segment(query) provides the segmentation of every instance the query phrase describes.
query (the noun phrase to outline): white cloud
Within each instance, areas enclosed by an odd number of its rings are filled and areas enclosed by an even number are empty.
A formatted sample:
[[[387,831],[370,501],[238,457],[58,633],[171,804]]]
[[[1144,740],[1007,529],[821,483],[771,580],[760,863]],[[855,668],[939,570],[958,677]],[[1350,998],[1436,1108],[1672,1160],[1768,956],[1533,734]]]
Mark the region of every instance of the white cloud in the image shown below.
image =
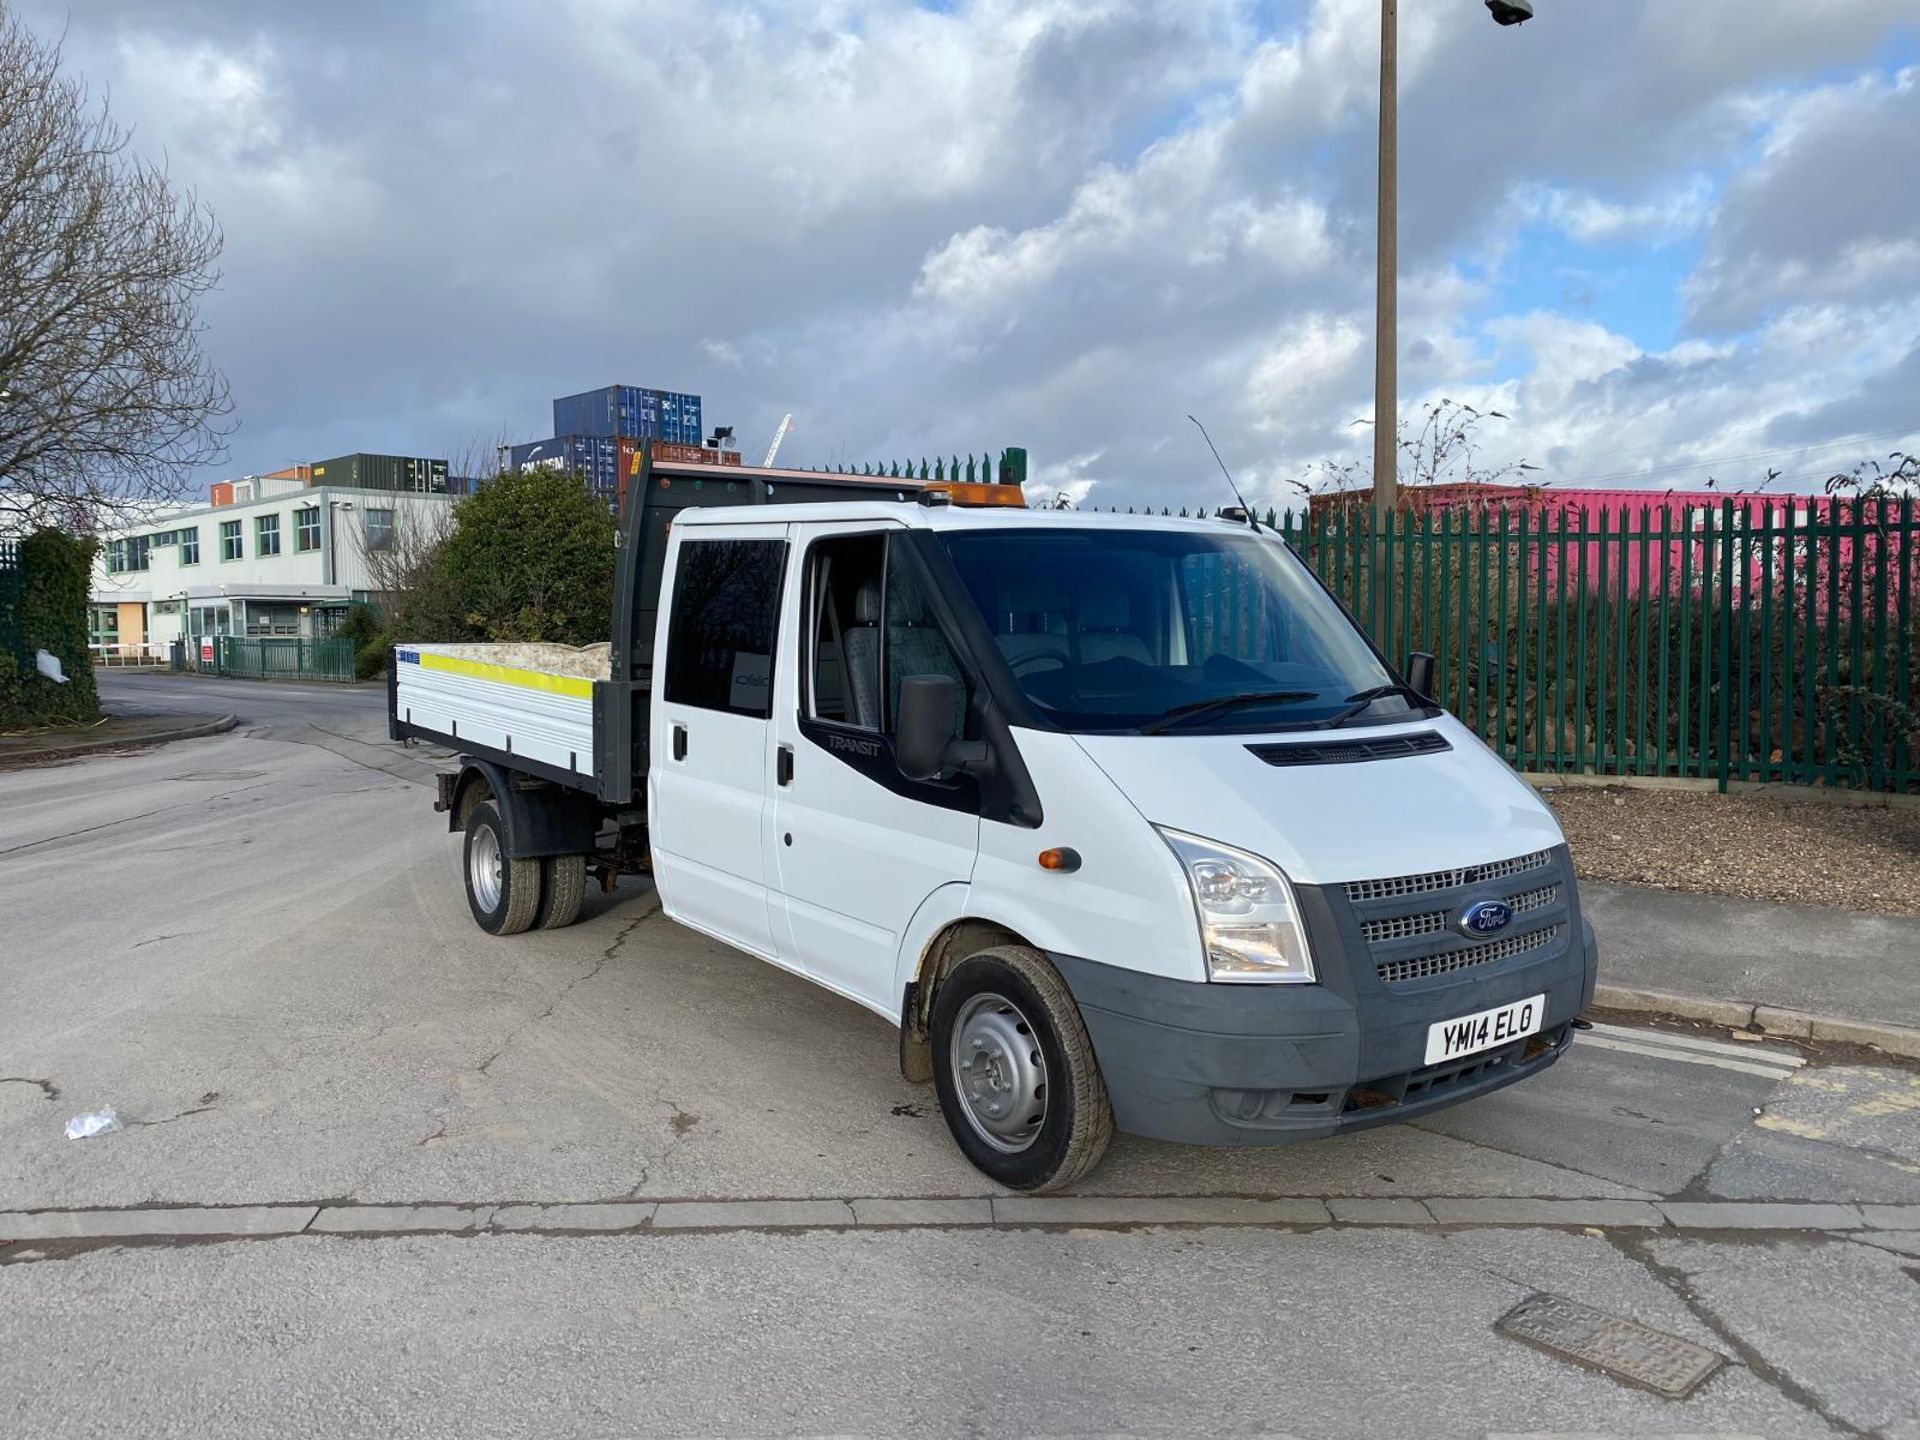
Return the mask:
[[[1778,307],[1820,301],[1870,301],[1911,292],[1920,282],[1920,111],[1920,68],[1909,68],[1887,79],[1874,74],[1789,97],[1772,95],[1763,111],[1760,158],[1733,178],[1707,236],[1706,255],[1684,289],[1690,319],[1700,329],[1742,330]]]
[[[1603,243],[1663,241],[1696,231],[1710,219],[1715,191],[1710,178],[1696,175],[1684,183],[1638,201],[1613,201],[1592,193],[1551,186],[1536,187],[1521,198],[1522,212],[1549,224],[1582,243]]]
[[[1319,420],[1338,402],[1342,381],[1350,379],[1356,363],[1370,354],[1369,333],[1356,318],[1314,314],[1302,317],[1264,347],[1248,376],[1243,404],[1249,427],[1257,433],[1270,434],[1299,426],[1303,408]]]
[[[1185,268],[1233,264],[1296,278],[1328,267],[1334,255],[1325,205],[1308,195],[1284,192],[1262,202],[1224,185],[1219,170],[1221,129],[1208,125],[1150,146],[1130,170],[1103,165],[1075,189],[1063,213],[1054,220],[1013,233],[1001,226],[978,225],[953,236],[926,257],[915,287],[915,295],[970,310],[1009,304],[1070,268],[1154,263],[1172,280]]]

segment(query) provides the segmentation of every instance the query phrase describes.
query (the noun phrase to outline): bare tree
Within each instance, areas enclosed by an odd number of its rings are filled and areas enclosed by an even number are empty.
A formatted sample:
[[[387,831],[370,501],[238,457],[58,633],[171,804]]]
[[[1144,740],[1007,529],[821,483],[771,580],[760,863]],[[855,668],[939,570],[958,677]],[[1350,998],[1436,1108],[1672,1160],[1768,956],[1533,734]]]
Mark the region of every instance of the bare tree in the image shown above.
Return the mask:
[[[454,529],[451,507],[395,504],[392,527],[376,540],[363,531],[350,528],[348,543],[353,545],[363,565],[369,590],[387,628],[417,641],[438,641],[466,639],[467,629],[457,594],[445,576],[441,563],[442,548]]]
[[[223,457],[231,406],[226,382],[201,350],[197,304],[217,283],[222,234],[193,193],[177,191],[165,171],[131,152],[129,131],[113,121],[105,102],[93,103],[82,80],[61,74],[61,47],[41,41],[0,4],[0,513],[19,525],[54,524],[77,530],[140,500],[179,498],[195,468]]]

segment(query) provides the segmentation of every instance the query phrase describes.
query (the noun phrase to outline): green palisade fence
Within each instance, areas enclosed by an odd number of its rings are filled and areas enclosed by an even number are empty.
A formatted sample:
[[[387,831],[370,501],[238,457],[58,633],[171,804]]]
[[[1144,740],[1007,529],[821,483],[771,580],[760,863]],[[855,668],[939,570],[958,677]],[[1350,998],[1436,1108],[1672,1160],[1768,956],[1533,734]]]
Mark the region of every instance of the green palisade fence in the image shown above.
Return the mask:
[[[276,638],[223,636],[218,638],[218,673],[229,676],[260,679],[296,679],[350,682],[354,680],[354,646],[349,639]]]
[[[1412,650],[1437,655],[1436,697],[1512,765],[1524,771],[1791,783],[1910,793],[1920,791],[1920,714],[1914,672],[1920,653],[1920,520],[1913,498],[1779,497],[1709,508],[1636,507],[1588,514],[1565,508],[1431,508],[1391,514],[1378,528],[1365,505],[1334,505],[1267,517],[1396,664]],[[1386,614],[1375,614],[1374,565],[1389,566]]]

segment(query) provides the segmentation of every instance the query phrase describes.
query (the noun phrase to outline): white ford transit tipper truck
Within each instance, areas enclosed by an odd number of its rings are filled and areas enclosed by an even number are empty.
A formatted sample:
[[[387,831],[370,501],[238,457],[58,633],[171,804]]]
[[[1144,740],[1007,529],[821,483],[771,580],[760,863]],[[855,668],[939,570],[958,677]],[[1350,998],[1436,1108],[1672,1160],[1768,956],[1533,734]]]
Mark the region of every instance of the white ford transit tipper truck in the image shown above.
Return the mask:
[[[1565,1052],[1594,989],[1597,953],[1559,826],[1528,786],[1427,695],[1427,656],[1399,678],[1287,544],[1239,519],[1191,520],[1024,510],[1016,487],[657,465],[646,456],[626,513],[610,656],[545,647],[398,645],[391,670],[392,733],[432,738],[463,752],[438,801],[465,836],[465,879],[475,919],[494,934],[573,921],[586,877],[649,868],[670,918],[845,995],[899,1025],[904,1073],[934,1085],[955,1143],[990,1178],[1021,1191],[1064,1186],[1095,1164],[1114,1129],[1184,1143],[1274,1145],[1415,1117],[1541,1072]]]

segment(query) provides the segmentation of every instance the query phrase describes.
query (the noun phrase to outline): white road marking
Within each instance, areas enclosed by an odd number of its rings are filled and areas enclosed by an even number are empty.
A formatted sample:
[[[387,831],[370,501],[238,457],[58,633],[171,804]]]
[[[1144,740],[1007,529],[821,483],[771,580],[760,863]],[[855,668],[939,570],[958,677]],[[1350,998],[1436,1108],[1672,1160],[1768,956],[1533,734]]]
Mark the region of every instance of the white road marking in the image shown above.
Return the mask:
[[[1770,1063],[1791,1069],[1806,1064],[1805,1056],[1791,1048],[1768,1047],[1762,1043],[1752,1042],[1737,1044],[1709,1040],[1652,1029],[1638,1029],[1595,1022],[1591,1034],[1638,1044],[1658,1044],[1748,1062]]]
[[[1682,1049],[1630,1042],[1590,1033],[1579,1037],[1575,1047],[1596,1047],[1645,1057],[1706,1066],[1777,1080],[1785,1078],[1792,1073],[1791,1067],[1737,1060]]]

